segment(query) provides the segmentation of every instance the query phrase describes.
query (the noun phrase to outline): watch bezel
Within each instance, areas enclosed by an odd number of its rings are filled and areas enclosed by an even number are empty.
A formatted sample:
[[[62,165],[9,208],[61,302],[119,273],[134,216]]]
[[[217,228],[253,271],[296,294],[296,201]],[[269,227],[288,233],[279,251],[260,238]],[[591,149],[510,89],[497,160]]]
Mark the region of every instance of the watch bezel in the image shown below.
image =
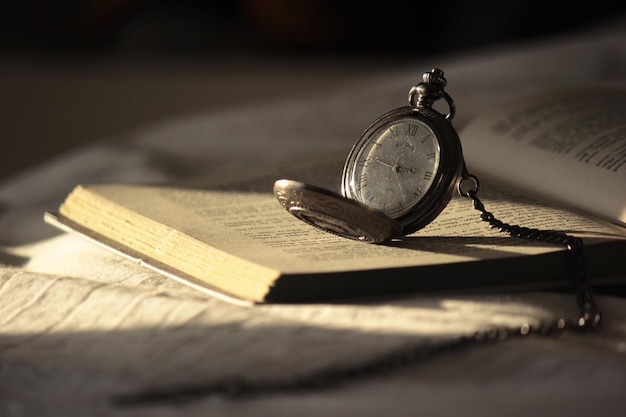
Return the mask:
[[[356,182],[354,177],[355,165],[362,149],[375,139],[371,136],[384,126],[405,118],[413,118],[427,125],[433,132],[439,148],[439,163],[435,172],[433,182],[422,198],[415,203],[411,210],[397,217],[389,216],[401,224],[403,235],[412,233],[426,226],[438,216],[448,204],[461,177],[464,164],[459,136],[449,121],[436,111],[429,108],[405,106],[386,113],[377,119],[366,128],[360,138],[353,146],[344,165],[342,177],[342,193],[344,197],[366,204],[358,199],[356,189]]]

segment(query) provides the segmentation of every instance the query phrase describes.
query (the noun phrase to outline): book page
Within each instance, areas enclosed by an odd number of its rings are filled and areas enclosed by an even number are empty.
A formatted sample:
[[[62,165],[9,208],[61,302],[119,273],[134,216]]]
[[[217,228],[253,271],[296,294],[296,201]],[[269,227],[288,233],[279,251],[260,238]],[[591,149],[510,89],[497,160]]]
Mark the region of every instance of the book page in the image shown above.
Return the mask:
[[[460,134],[468,169],[477,175],[495,178],[516,188],[530,191],[544,199],[597,216],[626,227],[626,90],[568,90],[548,93],[516,102],[479,117],[469,124]]]
[[[488,227],[480,218],[469,199],[458,197],[453,199],[441,215],[430,225],[410,236],[382,245],[370,245],[329,234],[305,224],[285,211],[272,194],[273,181],[282,178],[290,178],[334,189],[340,178],[342,159],[332,155],[329,159],[313,160],[293,166],[277,166],[254,176],[241,175],[215,180],[198,179],[182,184],[158,186],[118,185],[100,185],[84,187],[68,199],[62,208],[62,214],[79,222],[106,215],[122,216],[116,230],[101,229],[97,231],[121,242],[128,239],[127,246],[134,247],[149,239],[152,233],[159,238],[146,247],[156,255],[168,256],[166,263],[191,261],[208,263],[204,268],[214,272],[233,269],[231,255],[285,274],[300,274],[395,268],[485,260],[521,255],[541,254],[563,249],[559,246],[512,238]],[[533,227],[586,233],[589,241],[616,236],[615,232],[587,219],[525,199],[512,192],[486,186],[481,195],[487,207],[507,221]],[[186,253],[184,257],[178,256],[170,238],[177,233],[191,237],[194,242],[203,242],[223,253],[210,255],[205,249],[199,248],[202,258],[193,260],[195,253]],[[101,211],[107,199],[119,207],[107,214]],[[155,225],[164,224],[167,230],[148,231]],[[237,276],[245,275],[247,266],[239,265]],[[137,221],[133,213],[137,213],[151,222]],[[209,266],[209,262],[225,262],[217,268]],[[87,225],[92,228],[97,227],[97,222]]]

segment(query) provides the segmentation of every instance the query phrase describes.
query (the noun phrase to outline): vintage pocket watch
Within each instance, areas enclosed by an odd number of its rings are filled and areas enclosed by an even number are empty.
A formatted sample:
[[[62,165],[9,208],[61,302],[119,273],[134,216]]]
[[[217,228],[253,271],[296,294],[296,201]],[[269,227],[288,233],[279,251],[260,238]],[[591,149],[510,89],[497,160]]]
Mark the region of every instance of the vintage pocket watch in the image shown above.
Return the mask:
[[[328,190],[291,180],[277,180],[274,185],[274,194],[287,211],[309,224],[328,232],[348,238],[373,243],[380,243],[396,237],[402,237],[423,228],[437,217],[448,204],[455,190],[461,195],[472,200],[473,207],[481,213],[481,219],[491,227],[515,237],[562,245],[569,251],[571,262],[570,268],[581,316],[571,323],[560,320],[553,327],[595,328],[600,324],[601,316],[592,294],[592,284],[587,270],[583,242],[581,238],[558,231],[546,231],[502,222],[486,209],[478,196],[479,180],[467,172],[458,135],[450,122],[456,112],[454,102],[444,89],[447,83],[442,70],[433,69],[423,75],[423,81],[409,90],[409,105],[384,114],[367,128],[351,150],[343,169],[341,195]],[[441,98],[447,103],[449,111],[443,115],[432,107]]]
[[[295,181],[280,180],[275,183],[274,191],[278,199],[287,210],[305,222],[329,232],[353,239],[375,243],[412,233],[424,227],[437,217],[449,202],[455,189],[459,186],[465,167],[459,138],[450,121],[454,117],[455,109],[453,100],[445,91],[446,81],[443,71],[435,69],[423,74],[423,81],[409,90],[409,105],[384,114],[368,127],[350,151],[343,170],[342,195]],[[449,112],[443,115],[433,108],[433,102],[443,98],[448,104]]]

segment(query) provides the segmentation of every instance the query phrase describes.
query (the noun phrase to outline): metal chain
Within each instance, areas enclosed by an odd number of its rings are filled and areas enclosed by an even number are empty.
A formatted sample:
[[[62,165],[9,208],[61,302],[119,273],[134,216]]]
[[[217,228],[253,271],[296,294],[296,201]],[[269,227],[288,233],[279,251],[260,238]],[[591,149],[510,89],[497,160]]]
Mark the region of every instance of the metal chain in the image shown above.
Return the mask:
[[[593,297],[592,285],[587,266],[583,240],[578,237],[572,236],[562,232],[547,230],[542,230],[505,223],[499,220],[491,213],[485,209],[484,205],[477,195],[479,186],[479,181],[475,176],[468,174],[465,169],[463,178],[459,183],[458,190],[461,195],[471,199],[475,209],[481,212],[480,218],[488,223],[490,227],[514,237],[545,242],[564,246],[568,249],[570,256],[570,272],[580,312],[579,316],[575,321],[561,319],[567,328],[581,330],[588,330],[598,328],[601,322],[601,316],[600,311]],[[463,189],[464,183],[470,182],[474,185],[468,190]]]

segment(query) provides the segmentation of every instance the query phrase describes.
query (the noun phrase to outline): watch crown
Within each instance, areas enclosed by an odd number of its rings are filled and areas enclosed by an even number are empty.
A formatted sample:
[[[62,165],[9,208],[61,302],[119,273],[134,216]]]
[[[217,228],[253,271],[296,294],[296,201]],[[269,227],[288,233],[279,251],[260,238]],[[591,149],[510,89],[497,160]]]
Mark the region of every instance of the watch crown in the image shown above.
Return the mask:
[[[442,70],[434,68],[430,71],[423,74],[423,83],[435,84],[439,85],[444,88],[447,84],[447,81]]]
[[[451,97],[444,91],[447,81],[442,70],[435,68],[423,74],[423,81],[410,89],[408,98],[409,106],[419,111],[421,109],[431,109],[434,102],[442,98],[446,101],[449,107],[449,112],[443,116],[450,121],[454,117],[455,111],[455,106]]]

